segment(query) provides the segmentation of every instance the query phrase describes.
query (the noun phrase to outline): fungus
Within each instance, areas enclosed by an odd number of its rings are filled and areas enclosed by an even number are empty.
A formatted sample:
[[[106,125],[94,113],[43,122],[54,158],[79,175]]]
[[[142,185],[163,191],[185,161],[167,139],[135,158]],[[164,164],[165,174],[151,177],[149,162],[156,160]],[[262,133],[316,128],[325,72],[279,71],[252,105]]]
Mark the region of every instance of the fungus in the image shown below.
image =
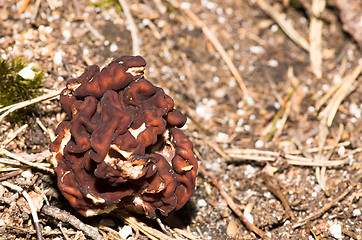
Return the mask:
[[[50,146],[52,156],[50,160],[55,168],[58,186],[63,195],[78,212],[85,216],[91,216],[111,211],[117,208],[129,208],[145,214],[151,218],[155,218],[157,209],[164,215],[168,215],[172,211],[180,209],[188,200],[194,191],[197,169],[198,165],[193,153],[193,146],[191,142],[179,128],[185,124],[186,118],[182,113],[174,108],[174,101],[160,88],[155,86],[144,78],[143,74],[146,62],[141,56],[124,56],[116,59],[100,71],[99,67],[95,65],[88,67],[80,77],[68,80],[65,88],[60,95],[60,102],[69,119],[59,124],[56,131],[57,137]]]

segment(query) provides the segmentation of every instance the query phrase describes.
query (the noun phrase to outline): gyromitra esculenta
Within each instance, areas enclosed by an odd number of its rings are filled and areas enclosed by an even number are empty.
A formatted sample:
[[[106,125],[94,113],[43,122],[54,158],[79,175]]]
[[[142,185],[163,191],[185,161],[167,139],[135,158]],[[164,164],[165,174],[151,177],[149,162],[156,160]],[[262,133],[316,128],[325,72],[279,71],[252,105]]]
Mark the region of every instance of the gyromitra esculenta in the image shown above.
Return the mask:
[[[61,122],[56,131],[57,137],[50,147],[52,153],[51,162],[54,166],[57,176],[58,187],[64,196],[77,211],[85,216],[91,216],[111,211],[116,208],[126,207],[144,213],[151,218],[156,217],[155,210],[159,210],[165,216],[171,211],[180,209],[188,200],[194,191],[195,181],[198,165],[193,153],[193,146],[191,142],[179,128],[185,124],[186,118],[182,113],[174,108],[174,101],[160,88],[155,86],[144,78],[143,74],[146,62],[141,56],[124,56],[116,59],[100,71],[99,67],[95,65],[89,66],[80,77],[68,80],[65,87],[60,96],[60,103],[70,120]]]

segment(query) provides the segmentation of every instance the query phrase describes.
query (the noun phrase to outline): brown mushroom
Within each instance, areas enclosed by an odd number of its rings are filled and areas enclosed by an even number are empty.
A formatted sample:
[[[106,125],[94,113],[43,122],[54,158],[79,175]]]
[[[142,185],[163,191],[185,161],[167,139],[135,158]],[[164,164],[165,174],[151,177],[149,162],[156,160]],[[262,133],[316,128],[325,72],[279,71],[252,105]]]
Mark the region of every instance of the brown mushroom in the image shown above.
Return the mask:
[[[193,153],[193,146],[191,142],[179,128],[185,124],[186,118],[181,112],[175,109],[173,100],[160,88],[155,86],[144,78],[143,74],[146,63],[142,57],[138,56],[133,57],[125,56],[116,59],[100,71],[99,67],[94,65],[87,68],[79,78],[67,80],[66,87],[61,93],[60,102],[70,120],[61,122],[56,131],[57,137],[50,147],[52,154],[51,162],[56,169],[58,186],[61,192],[74,208],[84,216],[91,216],[110,211],[116,208],[123,207],[131,208],[144,213],[151,218],[156,217],[157,208],[164,216],[174,210],[180,209],[188,200],[193,193],[198,165]]]

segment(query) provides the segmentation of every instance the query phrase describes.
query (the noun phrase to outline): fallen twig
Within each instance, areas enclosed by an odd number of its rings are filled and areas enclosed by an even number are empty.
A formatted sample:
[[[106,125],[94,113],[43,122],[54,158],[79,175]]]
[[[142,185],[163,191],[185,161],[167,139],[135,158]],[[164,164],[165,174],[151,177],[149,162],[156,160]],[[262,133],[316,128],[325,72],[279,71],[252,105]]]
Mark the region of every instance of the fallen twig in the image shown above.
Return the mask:
[[[34,223],[35,228],[36,230],[37,240],[42,240],[43,238],[41,228],[38,217],[36,209],[32,200],[29,195],[24,189],[19,186],[13,184],[9,182],[4,181],[3,183],[2,181],[2,185],[5,186],[22,194],[28,203],[30,208]]]
[[[279,199],[284,207],[287,213],[292,220],[294,220],[294,215],[290,207],[290,206],[289,202],[284,194],[280,189],[277,183],[273,178],[273,177],[263,170],[261,173],[261,176],[265,183],[269,191]]]
[[[275,20],[275,21],[281,28],[290,39],[295,42],[298,46],[302,47],[305,51],[309,52],[310,48],[308,41],[297,32],[290,23],[286,19],[286,18],[285,14],[281,13],[276,9],[264,0],[257,0],[256,2],[262,10],[272,18]]]
[[[22,173],[23,171],[22,169],[18,169],[16,170],[11,172],[3,175],[3,176],[0,177],[0,181],[4,181],[5,180],[13,177],[18,175]]]
[[[219,191],[221,195],[227,203],[229,206],[240,219],[245,226],[251,231],[258,235],[259,236],[264,238],[265,239],[269,239],[266,235],[266,233],[253,224],[248,221],[248,220],[235,203],[229,195],[228,195],[219,182],[214,176],[209,173],[201,166],[199,166],[199,170],[201,174],[210,179],[214,185]]]
[[[342,233],[353,239],[357,240],[361,240],[362,238],[362,234],[355,233],[344,228],[342,228]]]
[[[128,23],[129,29],[130,33],[131,31],[132,45],[133,51],[133,55],[139,55],[140,53],[140,40],[139,40],[137,27],[132,16],[131,12],[129,8],[126,0],[118,0],[122,8],[124,14]]]
[[[77,218],[69,213],[56,207],[48,205],[44,205],[41,210],[43,213],[56,219],[69,224],[81,231],[86,235],[91,238],[95,240],[101,240],[105,239],[102,236],[95,227],[88,225],[82,222]]]
[[[207,38],[213,45],[215,48],[220,54],[220,55],[228,67],[231,73],[232,73],[238,84],[241,89],[242,93],[247,104],[252,105],[253,101],[249,92],[239,72],[228,54],[220,42],[210,28],[208,28],[204,22],[195,14],[189,9],[181,8],[178,4],[171,0],[169,0],[169,1],[172,5],[180,10],[186,14],[191,20],[195,22],[198,27],[200,27]]]
[[[296,228],[305,224],[305,222],[314,218],[322,214],[331,208],[336,203],[343,199],[345,196],[349,194],[354,187],[355,186],[350,185],[347,189],[336,198],[331,201],[324,206],[307,217],[306,217],[295,224],[294,223],[293,228]]]
[[[57,90],[39,97],[29,100],[15,104],[5,107],[0,109],[0,112],[6,111],[1,115],[0,116],[0,122],[9,114],[14,111],[25,107],[33,104],[39,102],[58,96],[61,92],[63,90]]]

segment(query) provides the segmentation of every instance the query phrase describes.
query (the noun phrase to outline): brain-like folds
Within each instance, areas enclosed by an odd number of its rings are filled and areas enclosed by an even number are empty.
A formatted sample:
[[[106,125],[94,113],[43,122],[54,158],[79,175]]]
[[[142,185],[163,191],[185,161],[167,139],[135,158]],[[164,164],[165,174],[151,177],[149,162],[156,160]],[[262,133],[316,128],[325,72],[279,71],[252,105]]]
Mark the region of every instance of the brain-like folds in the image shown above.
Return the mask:
[[[64,196],[76,210],[85,216],[91,216],[110,211],[116,208],[125,207],[144,213],[151,218],[155,218],[157,209],[165,216],[171,211],[180,209],[187,201],[194,191],[197,168],[197,163],[192,150],[192,143],[179,128],[185,124],[186,118],[182,113],[174,108],[174,101],[160,88],[155,86],[144,78],[143,74],[146,63],[141,56],[125,56],[116,59],[100,71],[99,67],[95,65],[88,67],[80,77],[68,80],[65,88],[61,93],[60,102],[69,119],[60,123],[56,131],[57,137],[50,147],[52,154],[51,162],[56,170],[58,187]]]

